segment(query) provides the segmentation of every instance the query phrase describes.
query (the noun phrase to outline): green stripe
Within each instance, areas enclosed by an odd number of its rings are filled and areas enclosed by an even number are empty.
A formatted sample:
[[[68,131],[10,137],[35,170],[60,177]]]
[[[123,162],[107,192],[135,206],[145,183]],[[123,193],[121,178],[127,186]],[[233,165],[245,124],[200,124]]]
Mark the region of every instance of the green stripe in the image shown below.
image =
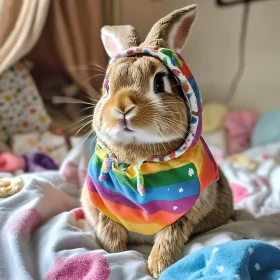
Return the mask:
[[[120,184],[122,184],[126,186],[130,186],[132,189],[137,190],[137,179],[135,178],[131,179],[127,176],[121,174],[117,172],[118,173],[115,173],[116,178],[119,180]],[[92,163],[96,165],[97,167],[101,169],[102,167],[102,163],[103,163],[101,159],[96,155],[92,158]]]
[[[96,152],[95,155],[91,158],[93,159],[91,159],[93,164],[94,164],[100,168],[102,167],[102,165],[103,161],[96,155]]]
[[[171,169],[166,171],[160,171],[155,173],[144,175],[143,173],[145,188],[154,188],[172,185],[195,179],[199,176],[197,175],[197,171],[193,163],[189,163],[185,165],[178,168]],[[115,175],[119,182],[124,185],[129,186],[134,189],[136,189],[137,181],[136,177],[132,179],[125,175],[119,172],[115,172]],[[101,168],[102,164],[102,160],[98,156],[93,156],[93,163]],[[191,177],[188,173],[190,167],[194,173]]]
[[[98,145],[96,145],[95,148],[95,153],[100,150],[101,150],[101,147]]]
[[[129,186],[130,187],[135,190],[137,190],[137,179],[136,177],[132,179],[131,179],[128,177],[118,172],[115,172],[115,175],[121,185]],[[145,184],[145,181],[144,182]]]
[[[160,171],[155,173],[144,175],[143,174],[145,188],[154,188],[172,185],[176,184],[195,179],[197,179],[197,171],[193,163],[190,163],[178,168],[171,169],[166,171]],[[115,175],[121,184],[123,184],[131,186],[131,187],[136,186],[136,178],[130,179],[126,176],[118,172],[115,172]],[[191,176],[188,175],[188,170],[189,168],[193,168],[194,174]]]

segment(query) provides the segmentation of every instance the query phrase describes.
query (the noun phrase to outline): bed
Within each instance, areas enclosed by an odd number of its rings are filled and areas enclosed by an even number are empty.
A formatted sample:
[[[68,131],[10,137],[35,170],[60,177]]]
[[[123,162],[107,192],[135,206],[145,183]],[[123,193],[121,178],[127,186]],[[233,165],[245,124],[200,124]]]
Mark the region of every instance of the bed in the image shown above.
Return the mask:
[[[130,244],[128,251],[116,254],[109,254],[102,249],[96,240],[90,228],[86,225],[83,212],[80,207],[79,196],[85,175],[87,164],[94,147],[92,140],[88,140],[78,145],[68,154],[59,171],[46,172],[30,174],[22,174],[23,187],[21,191],[7,198],[0,198],[0,280],[50,279],[133,280],[146,280],[153,279],[149,274],[147,267],[147,258],[151,249],[151,245],[136,245]],[[219,163],[228,178],[234,194],[235,210],[235,218],[224,225],[194,238],[185,246],[183,259],[172,266],[163,273],[161,279],[280,279],[280,236],[280,142],[269,145],[250,149],[244,152],[243,156],[249,158],[255,162],[255,169],[248,168],[227,158],[220,158]]]

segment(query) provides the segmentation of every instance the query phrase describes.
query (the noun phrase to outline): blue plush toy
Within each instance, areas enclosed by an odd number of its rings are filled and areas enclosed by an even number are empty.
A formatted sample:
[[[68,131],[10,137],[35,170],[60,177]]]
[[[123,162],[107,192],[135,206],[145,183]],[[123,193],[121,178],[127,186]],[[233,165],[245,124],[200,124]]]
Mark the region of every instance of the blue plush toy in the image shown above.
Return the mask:
[[[280,111],[278,110],[273,110],[265,112],[262,116],[261,116],[254,129],[252,136],[252,146],[258,146],[268,144],[274,142],[280,141],[280,130],[279,126],[280,120]]]
[[[227,280],[280,280],[280,249],[262,241],[254,240],[241,240],[228,242],[215,246],[207,247],[197,251],[185,257],[164,271],[161,276],[160,280]]]

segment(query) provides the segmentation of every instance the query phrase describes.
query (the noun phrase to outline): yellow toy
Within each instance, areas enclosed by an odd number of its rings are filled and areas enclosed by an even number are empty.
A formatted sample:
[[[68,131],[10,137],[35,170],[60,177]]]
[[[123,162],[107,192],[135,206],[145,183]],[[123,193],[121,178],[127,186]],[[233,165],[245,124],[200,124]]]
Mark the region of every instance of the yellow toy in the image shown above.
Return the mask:
[[[22,189],[23,185],[23,181],[20,177],[10,178],[1,178],[0,176],[0,198],[2,198],[10,196],[18,192]]]
[[[207,102],[203,104],[202,117],[203,123],[202,125],[203,129],[203,133],[210,133],[218,130],[222,128],[225,117],[228,111],[227,107],[221,103],[215,102]]]

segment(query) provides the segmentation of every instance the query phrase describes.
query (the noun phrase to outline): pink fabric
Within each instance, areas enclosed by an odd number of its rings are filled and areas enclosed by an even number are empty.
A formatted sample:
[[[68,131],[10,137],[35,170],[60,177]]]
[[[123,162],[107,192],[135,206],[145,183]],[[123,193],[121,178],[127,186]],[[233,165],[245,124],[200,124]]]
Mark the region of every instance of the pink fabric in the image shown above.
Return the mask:
[[[29,239],[32,232],[42,225],[44,220],[43,218],[36,209],[32,208],[30,208],[16,213],[12,215],[8,222],[8,230],[10,233],[18,236],[25,241]]]
[[[66,258],[57,258],[51,270],[46,277],[45,280],[52,280],[56,279],[65,280],[107,280],[109,276],[110,272],[109,265],[106,258],[100,253],[95,252],[89,254],[79,255]]]
[[[18,170],[24,170],[25,168],[25,161],[23,157],[16,156],[10,153],[4,153],[0,155],[0,172],[14,172]]]
[[[78,165],[73,162],[69,161],[63,168],[62,170],[62,174],[66,179],[69,182],[78,186],[79,188],[82,187],[85,181],[86,177],[86,170],[82,169],[79,169]]]
[[[236,183],[230,183],[230,187],[231,187],[233,193],[233,197],[234,203],[238,203],[242,201],[249,196],[248,192],[246,188],[247,187],[244,187]]]
[[[81,208],[76,208],[71,211],[74,212],[75,220],[78,221],[82,219],[85,219],[85,215],[83,209]]]
[[[250,146],[251,136],[254,128],[259,118],[257,114],[253,112],[247,111],[240,111],[238,112],[231,112],[227,114],[224,125],[227,132],[228,138],[228,150],[229,154],[238,153],[243,151]]]

